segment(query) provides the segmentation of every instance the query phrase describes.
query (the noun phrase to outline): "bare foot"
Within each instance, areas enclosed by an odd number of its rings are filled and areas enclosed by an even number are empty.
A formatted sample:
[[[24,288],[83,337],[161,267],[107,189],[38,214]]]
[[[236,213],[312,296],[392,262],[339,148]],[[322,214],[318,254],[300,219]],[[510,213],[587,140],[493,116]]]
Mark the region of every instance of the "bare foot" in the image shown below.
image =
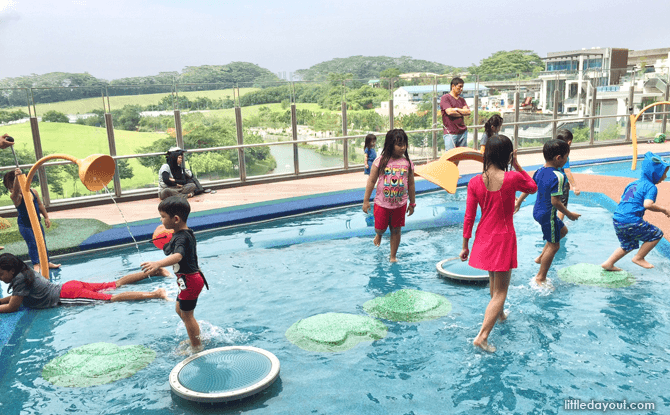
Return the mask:
[[[374,239],[373,242],[375,246],[380,246],[381,242],[382,235],[377,234]]]
[[[632,258],[632,262],[644,268],[649,269],[653,268],[655,267],[644,259],[645,258],[638,259],[634,257]]]
[[[397,259],[397,257],[390,257],[390,262],[394,263],[397,262],[398,262]]]
[[[604,263],[600,266],[605,270],[607,271],[611,271],[615,272],[617,271],[621,271],[623,270],[613,265],[609,266]]]
[[[493,353],[497,350],[494,346],[487,344],[489,343],[485,340],[483,341],[475,339],[473,342],[473,345],[489,353]]]
[[[56,269],[60,268],[61,264],[54,264],[50,262],[49,264],[49,268],[52,269]]]
[[[503,310],[498,316],[498,321],[502,322],[506,321],[509,315],[509,310]]]
[[[166,300],[168,299],[166,290],[162,288],[158,288],[153,292],[156,296],[155,298],[163,299]]]
[[[546,277],[540,279],[539,276],[536,275],[536,277],[534,277],[535,283],[539,286],[541,286],[546,283]]]

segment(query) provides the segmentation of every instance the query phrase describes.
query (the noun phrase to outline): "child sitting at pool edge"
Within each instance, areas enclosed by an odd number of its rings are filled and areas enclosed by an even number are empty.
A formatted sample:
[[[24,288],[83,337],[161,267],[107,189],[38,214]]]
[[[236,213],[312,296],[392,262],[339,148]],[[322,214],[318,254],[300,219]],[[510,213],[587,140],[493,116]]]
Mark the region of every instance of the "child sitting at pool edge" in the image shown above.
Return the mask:
[[[371,194],[376,182],[376,193],[374,201],[375,232],[374,245],[380,246],[382,236],[388,226],[390,228],[390,262],[397,262],[396,257],[401,238],[401,229],[405,224],[405,213],[411,216],[416,205],[415,200],[414,166],[410,159],[407,151],[408,143],[408,135],[401,129],[394,129],[387,132],[381,156],[374,161],[367,183],[362,209],[367,214],[369,210]]]
[[[643,243],[636,255],[632,258],[632,262],[644,268],[650,269],[654,266],[646,261],[645,257],[659,242],[663,236],[663,232],[657,227],[644,220],[643,217],[646,210],[660,212],[670,218],[670,210],[655,204],[658,191],[656,185],[664,180],[667,176],[670,165],[660,157],[648,151],[643,161],[641,178],[629,184],[625,189],[613,217],[613,223],[616,234],[621,244],[601,266],[608,271],[618,271],[622,270],[614,265],[617,261],[633,250],[639,248],[639,241]]]
[[[560,247],[560,240],[567,235],[568,229],[556,214],[560,212],[572,220],[576,220],[582,215],[570,211],[564,206],[561,200],[564,189],[564,183],[566,179],[565,173],[560,170],[565,164],[569,155],[570,147],[565,141],[553,139],[543,145],[543,155],[546,161],[545,165],[534,173],[533,178],[538,187],[537,196],[533,211],[533,217],[541,225],[543,238],[546,242],[540,255],[534,261],[540,264],[540,268],[533,281],[539,286],[544,287],[547,282],[547,274],[556,253]],[[516,212],[527,195],[523,193],[517,200],[515,205]]]
[[[200,352],[203,348],[200,338],[200,329],[197,321],[194,317],[194,312],[199,294],[204,286],[209,288],[204,276],[199,268],[196,247],[196,241],[193,231],[187,226],[187,219],[190,213],[190,205],[186,199],[178,196],[170,196],[162,201],[158,206],[161,222],[166,229],[173,229],[174,233],[168,243],[162,248],[167,257],[159,261],[141,263],[142,270],[147,273],[155,272],[162,267],[173,265],[173,270],[177,277],[177,283],[180,291],[178,295],[175,310],[185,325],[193,352]]]

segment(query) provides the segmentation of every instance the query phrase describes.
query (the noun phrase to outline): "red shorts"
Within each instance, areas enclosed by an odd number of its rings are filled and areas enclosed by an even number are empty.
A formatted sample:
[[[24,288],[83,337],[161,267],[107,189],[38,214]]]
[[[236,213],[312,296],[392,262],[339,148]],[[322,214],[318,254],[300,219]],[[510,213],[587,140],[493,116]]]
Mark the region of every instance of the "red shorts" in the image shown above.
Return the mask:
[[[389,225],[394,228],[398,228],[405,225],[405,214],[407,209],[407,205],[394,209],[388,209],[374,204],[375,229],[380,230],[385,230]]]
[[[177,282],[179,286],[180,290],[177,298],[180,300],[197,300],[198,297],[204,285],[204,280],[199,272],[188,274],[176,274],[178,279]],[[184,285],[182,286],[180,279]]]
[[[99,291],[117,288],[115,282],[99,283],[90,283],[78,281],[68,281],[62,285],[60,293],[60,298],[65,299],[77,299],[81,298],[86,299],[100,300],[109,301],[113,295],[101,293]]]

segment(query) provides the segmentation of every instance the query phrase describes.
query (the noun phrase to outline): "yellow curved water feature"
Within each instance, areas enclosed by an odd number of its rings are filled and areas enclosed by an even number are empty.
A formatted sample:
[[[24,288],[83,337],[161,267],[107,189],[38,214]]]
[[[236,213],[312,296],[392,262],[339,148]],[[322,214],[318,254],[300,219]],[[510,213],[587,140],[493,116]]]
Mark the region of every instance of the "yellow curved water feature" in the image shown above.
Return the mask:
[[[437,160],[416,168],[415,174],[428,180],[444,189],[448,192],[453,194],[456,190],[459,176],[458,166],[453,162],[459,162],[465,160],[469,160],[478,161],[483,163],[483,155],[479,152],[466,147],[458,147],[448,151]]]

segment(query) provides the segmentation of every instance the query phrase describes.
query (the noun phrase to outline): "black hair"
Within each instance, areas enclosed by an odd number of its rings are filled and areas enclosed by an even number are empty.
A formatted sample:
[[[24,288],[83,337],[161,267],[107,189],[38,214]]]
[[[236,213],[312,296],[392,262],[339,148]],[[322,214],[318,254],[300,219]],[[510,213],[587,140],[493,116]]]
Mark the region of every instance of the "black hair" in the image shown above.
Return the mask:
[[[368,134],[365,138],[365,141],[364,148],[370,148],[371,144],[373,140],[376,141],[377,139],[376,135],[372,134]]]
[[[180,180],[185,178],[184,163],[182,159],[182,165],[179,165],[177,159],[184,154],[181,152],[173,151],[175,152],[168,152],[166,159],[167,163],[170,168],[172,175],[174,179]]]
[[[458,77],[454,77],[451,81],[451,88],[452,88],[457,85],[462,84],[464,84],[464,80],[462,78]]]
[[[400,129],[395,129],[388,131],[385,137],[384,147],[381,154],[381,158],[379,166],[379,172],[383,172],[388,162],[391,158],[394,152],[394,145],[397,143],[402,143],[406,145],[404,156],[410,163],[409,170],[411,174],[411,162],[408,153],[407,149],[409,145],[408,141],[408,137],[404,130]]]
[[[9,253],[0,254],[0,269],[12,272],[15,276],[20,273],[24,273],[26,277],[26,286],[31,287],[34,281],[35,276],[33,271],[22,261],[14,255]]]
[[[185,198],[178,196],[170,196],[159,203],[158,207],[158,211],[163,212],[169,215],[170,217],[179,216],[182,221],[186,223],[191,210],[189,202]]]
[[[483,158],[483,172],[486,173],[489,167],[494,165],[505,172],[508,168],[511,155],[514,149],[511,141],[506,135],[494,135],[487,140]]]
[[[543,153],[545,161],[549,161],[553,160],[557,156],[564,156],[570,153],[570,146],[564,141],[556,139],[553,139],[546,142],[543,147]]]
[[[7,189],[11,191],[14,185],[15,176],[15,172],[13,171],[8,171],[8,172],[4,174],[3,181],[3,183]]]
[[[567,143],[568,142],[573,140],[573,135],[570,130],[564,129],[562,129],[557,132],[556,140],[561,140]]]
[[[503,119],[500,115],[496,114],[494,114],[487,120],[484,127],[485,131],[486,134],[488,138],[492,137],[495,133],[493,132],[493,128],[499,128],[501,127],[503,123]]]

